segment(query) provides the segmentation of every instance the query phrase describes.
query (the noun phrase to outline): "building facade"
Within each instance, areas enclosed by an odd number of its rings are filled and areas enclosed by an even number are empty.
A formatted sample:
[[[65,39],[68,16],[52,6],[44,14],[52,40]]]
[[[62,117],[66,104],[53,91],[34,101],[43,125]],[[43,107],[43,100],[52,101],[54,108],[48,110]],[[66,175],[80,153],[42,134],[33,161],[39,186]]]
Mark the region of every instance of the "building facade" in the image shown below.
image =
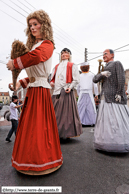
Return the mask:
[[[7,103],[9,106],[10,102],[10,97],[9,92],[0,92],[0,102],[1,102],[6,105]]]

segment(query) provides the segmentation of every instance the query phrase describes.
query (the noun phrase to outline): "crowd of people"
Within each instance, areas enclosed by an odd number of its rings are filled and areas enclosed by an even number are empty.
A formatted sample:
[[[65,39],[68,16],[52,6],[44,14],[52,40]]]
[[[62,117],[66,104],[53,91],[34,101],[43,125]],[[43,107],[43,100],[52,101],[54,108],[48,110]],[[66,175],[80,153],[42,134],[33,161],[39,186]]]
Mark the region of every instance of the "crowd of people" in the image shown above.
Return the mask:
[[[81,74],[79,75],[78,66],[71,61],[72,53],[68,48],[62,48],[60,62],[53,68],[50,84],[48,82],[48,77],[51,70],[52,60],[52,56],[55,45],[53,37],[53,32],[50,19],[47,13],[42,10],[31,13],[27,18],[27,41],[26,45],[30,51],[23,55],[13,60],[9,60],[7,64],[7,68],[12,71],[15,69],[25,69],[27,73],[28,77],[18,81],[16,84],[16,90],[21,86],[24,88],[28,87],[18,126],[12,155],[12,166],[22,173],[26,174],[37,175],[48,174],[60,168],[63,163],[63,159],[60,144],[60,139],[65,139],[80,136],[82,133],[82,125],[95,125],[94,134],[94,148],[110,152],[129,152],[129,109],[127,106],[127,100],[125,90],[124,88],[125,80],[124,70],[122,64],[118,61],[114,61],[114,52],[107,48],[103,53],[103,59],[106,64],[103,71],[94,76],[89,70],[90,66],[88,62],[80,64]],[[102,90],[100,95],[101,101],[97,112],[93,95],[93,91],[94,89],[95,99],[98,99],[98,88],[97,83],[102,80]],[[79,97],[77,103],[75,97],[74,90],[76,86]],[[9,84],[10,90],[14,91],[13,84]],[[50,91],[53,87],[53,94],[51,98]],[[18,108],[18,106],[13,105],[14,108]]]

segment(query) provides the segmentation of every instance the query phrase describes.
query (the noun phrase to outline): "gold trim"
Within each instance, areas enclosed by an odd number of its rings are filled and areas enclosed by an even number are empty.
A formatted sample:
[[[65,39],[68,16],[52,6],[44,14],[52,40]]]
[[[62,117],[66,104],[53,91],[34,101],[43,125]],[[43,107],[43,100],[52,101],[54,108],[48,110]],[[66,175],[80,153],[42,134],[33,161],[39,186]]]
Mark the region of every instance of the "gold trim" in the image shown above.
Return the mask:
[[[29,78],[30,83],[34,83],[36,81],[35,77],[30,77],[32,78]]]
[[[59,169],[62,165],[59,165],[59,166],[49,169],[42,171],[28,171],[18,170],[19,172],[24,174],[31,175],[43,175],[51,173]],[[63,165],[63,162],[62,163]]]

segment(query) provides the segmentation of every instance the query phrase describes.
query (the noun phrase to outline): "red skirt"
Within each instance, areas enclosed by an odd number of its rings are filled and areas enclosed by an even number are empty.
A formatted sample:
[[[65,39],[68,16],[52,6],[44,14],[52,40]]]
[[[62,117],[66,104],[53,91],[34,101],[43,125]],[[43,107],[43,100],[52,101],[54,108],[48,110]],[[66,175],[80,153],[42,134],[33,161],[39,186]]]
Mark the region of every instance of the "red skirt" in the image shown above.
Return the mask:
[[[49,89],[48,89],[41,87],[36,87],[34,88],[29,88],[25,99],[24,104],[17,131],[12,156],[12,166],[16,168],[17,170],[32,171],[42,171],[62,165],[63,160],[61,151],[59,138],[56,120],[55,114],[53,106]]]

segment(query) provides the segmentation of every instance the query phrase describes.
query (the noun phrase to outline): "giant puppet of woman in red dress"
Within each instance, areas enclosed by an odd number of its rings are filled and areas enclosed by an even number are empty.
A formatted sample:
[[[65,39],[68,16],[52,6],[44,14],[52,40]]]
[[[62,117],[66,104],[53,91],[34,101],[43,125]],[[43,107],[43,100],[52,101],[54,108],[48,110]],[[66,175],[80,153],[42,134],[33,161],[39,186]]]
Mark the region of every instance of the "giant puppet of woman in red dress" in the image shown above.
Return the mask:
[[[31,50],[26,54],[13,60],[9,60],[7,67],[9,70],[18,69],[25,69],[27,73],[28,77],[17,82],[16,87],[16,91],[21,85],[23,88],[28,87],[28,88],[18,127],[14,146],[12,156],[12,166],[22,173],[34,175],[42,174],[46,174],[56,170],[61,166],[63,161],[61,152],[58,132],[55,114],[53,106],[49,89],[50,87],[49,83],[47,82],[47,78],[50,73],[51,67],[52,57],[54,46],[53,33],[51,25],[51,21],[47,13],[43,10],[39,10],[32,13],[27,17],[27,23],[28,27],[26,32],[28,37],[26,46]],[[9,88],[14,91],[13,85],[9,83]]]

